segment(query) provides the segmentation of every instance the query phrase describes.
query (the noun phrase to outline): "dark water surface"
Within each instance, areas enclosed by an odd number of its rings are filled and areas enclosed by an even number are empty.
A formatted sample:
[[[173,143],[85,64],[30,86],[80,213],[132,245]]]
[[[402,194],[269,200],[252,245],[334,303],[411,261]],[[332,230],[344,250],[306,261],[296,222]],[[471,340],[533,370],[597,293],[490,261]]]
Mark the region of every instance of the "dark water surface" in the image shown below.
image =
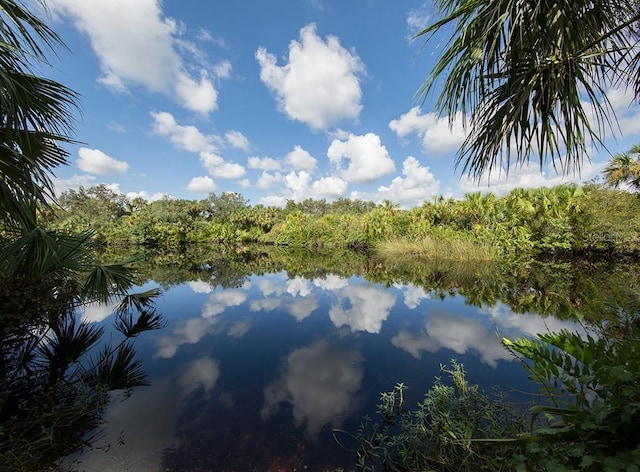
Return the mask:
[[[574,322],[513,311],[507,304],[471,306],[465,297],[452,292],[445,296],[411,284],[378,285],[361,277],[345,277],[329,273],[307,278],[284,271],[245,277],[242,285],[225,289],[208,281],[196,280],[167,287],[157,305],[168,321],[166,329],[146,334],[137,341],[138,352],[152,385],[135,390],[124,402],[117,398],[108,409],[102,429],[103,438],[72,465],[75,469],[96,471],[316,471],[354,467],[356,446],[353,437],[364,414],[374,417],[380,394],[402,381],[409,386],[405,396],[409,404],[420,401],[442,365],[455,358],[464,364],[469,380],[488,389],[495,385],[507,390],[535,392],[518,362],[501,346],[500,337],[533,336],[537,333],[577,327]],[[88,309],[84,318],[110,326],[112,319],[109,308]]]

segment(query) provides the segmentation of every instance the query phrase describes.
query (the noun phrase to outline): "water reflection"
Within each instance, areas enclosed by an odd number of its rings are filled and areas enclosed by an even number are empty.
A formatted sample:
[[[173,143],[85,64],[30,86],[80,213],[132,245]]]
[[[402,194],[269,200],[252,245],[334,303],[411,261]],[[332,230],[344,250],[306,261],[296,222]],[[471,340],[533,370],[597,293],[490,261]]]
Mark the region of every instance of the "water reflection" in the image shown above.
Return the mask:
[[[292,406],[292,415],[296,426],[304,426],[308,437],[315,438],[325,425],[330,424],[334,427],[340,427],[345,418],[355,409],[356,395],[363,380],[362,357],[359,352],[342,348],[324,339],[313,342],[308,346],[296,350],[287,356],[285,364],[277,378],[267,385],[264,391],[264,403],[260,411],[262,419],[268,419],[277,411],[281,402],[289,402]]]
[[[346,277],[334,274],[306,278],[283,271],[244,279],[242,284],[226,289],[198,280],[168,288],[159,307],[168,316],[169,326],[140,348],[146,366],[150,364],[152,386],[135,393],[129,401],[116,404],[108,411],[104,445],[111,444],[108,453],[95,450],[82,457],[81,466],[89,470],[292,470],[319,470],[350,466],[353,457],[333,440],[331,430],[335,427],[355,431],[362,414],[374,414],[379,392],[401,381],[414,382],[416,394],[429,388],[432,377],[423,375],[454,356],[468,363],[482,364],[493,372],[489,387],[507,377],[511,385],[526,381],[526,374],[500,345],[500,336],[514,337],[574,326],[573,322],[530,314],[516,314],[505,304],[475,308],[462,296],[439,297],[422,287],[410,283],[378,284],[359,277]],[[121,431],[125,431],[123,445],[117,445]],[[97,314],[87,319],[102,320]]]
[[[336,327],[348,326],[352,333],[363,331],[374,334],[379,333],[383,323],[387,318],[396,301],[396,296],[388,291],[369,284],[360,283],[348,285],[336,292],[338,301],[333,304],[329,312],[329,317]]]

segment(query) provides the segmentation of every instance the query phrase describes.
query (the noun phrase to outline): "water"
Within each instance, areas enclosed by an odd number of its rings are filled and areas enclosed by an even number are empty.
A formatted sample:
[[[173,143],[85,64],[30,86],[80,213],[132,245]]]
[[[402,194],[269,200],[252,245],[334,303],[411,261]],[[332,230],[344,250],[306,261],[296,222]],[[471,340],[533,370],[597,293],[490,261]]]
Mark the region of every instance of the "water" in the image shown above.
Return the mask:
[[[501,336],[512,338],[575,327],[575,323],[529,313],[515,313],[505,304],[470,306],[465,298],[452,292],[447,296],[409,284],[381,285],[361,278],[328,274],[307,278],[284,271],[241,278],[234,288],[223,288],[210,281],[196,280],[167,287],[158,303],[158,310],[167,317],[167,328],[140,336],[135,345],[152,385],[138,388],[128,400],[116,398],[106,413],[101,440],[72,464],[79,471],[318,471],[352,467],[355,460],[353,437],[364,413],[374,417],[379,395],[401,381],[409,386],[405,396],[409,405],[419,401],[440,371],[440,366],[455,358],[464,364],[470,381],[488,389],[497,384],[505,390],[534,392],[524,370],[500,344]],[[112,322],[108,308],[85,312],[86,319],[108,325]]]

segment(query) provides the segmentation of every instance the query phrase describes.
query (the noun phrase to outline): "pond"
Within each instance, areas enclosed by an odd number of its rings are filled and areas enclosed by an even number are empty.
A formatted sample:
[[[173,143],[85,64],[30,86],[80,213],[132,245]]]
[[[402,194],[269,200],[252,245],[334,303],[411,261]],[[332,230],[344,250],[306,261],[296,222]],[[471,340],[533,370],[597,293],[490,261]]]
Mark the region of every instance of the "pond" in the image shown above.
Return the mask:
[[[152,385],[136,389],[128,399],[114,397],[93,448],[67,462],[76,470],[125,471],[318,471],[353,468],[355,458],[353,437],[364,415],[375,416],[380,394],[402,381],[407,385],[406,402],[415,404],[431,386],[442,365],[455,358],[464,365],[469,381],[489,390],[494,384],[517,397],[535,391],[522,367],[501,345],[501,338],[532,337],[541,332],[583,328],[565,314],[561,320],[544,312],[580,296],[572,289],[577,284],[590,291],[584,280],[568,282],[566,277],[535,276],[526,269],[521,276],[510,273],[520,284],[496,280],[479,288],[481,298],[464,283],[427,284],[407,275],[379,277],[388,267],[384,262],[361,261],[350,269],[335,266],[349,262],[334,262],[334,269],[308,270],[289,264],[265,264],[263,259],[258,271],[256,264],[232,276],[220,269],[228,263],[187,264],[181,277],[179,265],[167,265],[142,287],[164,286],[157,308],[167,318],[166,328],[140,336],[135,345]],[[108,326],[113,322],[109,307],[92,307],[83,314],[86,320]],[[541,284],[555,284],[547,295]],[[559,279],[567,293],[558,293]],[[537,303],[526,305],[522,300],[537,299]],[[491,277],[475,275],[485,283]],[[557,268],[547,272],[558,276]]]

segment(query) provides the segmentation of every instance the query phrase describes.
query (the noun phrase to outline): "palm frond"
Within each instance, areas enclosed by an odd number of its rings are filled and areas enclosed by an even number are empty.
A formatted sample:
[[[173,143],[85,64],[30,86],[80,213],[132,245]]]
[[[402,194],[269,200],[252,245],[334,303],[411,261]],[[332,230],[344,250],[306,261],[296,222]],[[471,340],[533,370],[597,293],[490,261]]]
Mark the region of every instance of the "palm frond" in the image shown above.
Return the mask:
[[[533,0],[437,0],[436,5],[444,17],[416,35],[432,41],[437,33],[448,29],[452,32],[436,64],[418,91],[418,98],[424,99],[436,87],[442,87],[435,107],[452,120],[460,112],[470,131],[457,156],[457,162],[464,171],[478,178],[494,169],[524,164],[535,158],[542,167],[545,163],[560,164],[563,172],[578,171],[591,146],[603,147],[602,139],[607,131],[616,128],[615,117],[606,95],[608,86],[628,77],[629,71],[621,66],[621,60],[632,53],[638,57],[637,36],[630,35],[630,29],[639,17],[634,1],[614,1],[586,2],[571,0],[544,2]]]

